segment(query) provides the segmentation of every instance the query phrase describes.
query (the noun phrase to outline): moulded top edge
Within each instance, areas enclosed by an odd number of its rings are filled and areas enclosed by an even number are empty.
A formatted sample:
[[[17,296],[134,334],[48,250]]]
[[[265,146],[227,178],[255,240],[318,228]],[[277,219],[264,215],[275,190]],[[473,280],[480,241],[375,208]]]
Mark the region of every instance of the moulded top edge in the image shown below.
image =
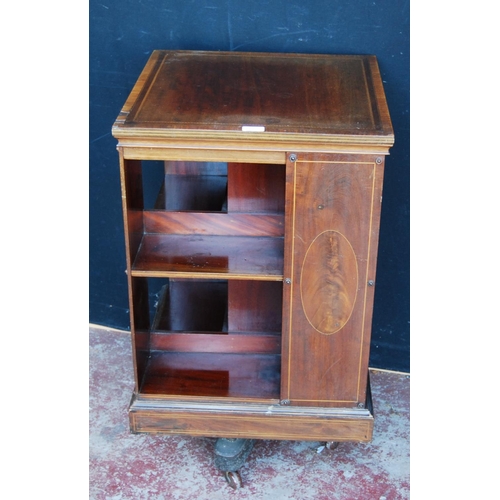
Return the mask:
[[[363,145],[386,146],[391,147],[394,143],[394,134],[380,135],[327,134],[263,132],[253,132],[218,130],[188,130],[137,128],[133,129],[121,127],[115,124],[112,129],[113,136],[118,139],[134,139],[141,142],[150,140],[156,142],[164,140],[167,147],[170,140],[185,140],[189,141],[198,140],[209,142],[218,142],[222,145],[226,142],[241,142],[242,146],[253,143],[280,142],[292,145],[299,143],[323,143],[349,145]]]

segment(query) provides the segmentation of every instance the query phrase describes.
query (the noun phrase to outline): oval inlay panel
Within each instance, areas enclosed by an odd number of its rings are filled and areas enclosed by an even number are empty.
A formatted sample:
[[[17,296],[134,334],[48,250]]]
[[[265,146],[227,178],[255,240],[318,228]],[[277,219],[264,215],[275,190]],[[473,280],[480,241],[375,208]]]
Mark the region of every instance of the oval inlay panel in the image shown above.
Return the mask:
[[[340,232],[329,230],[320,234],[312,241],[305,255],[301,272],[300,290],[303,309],[307,319],[313,328],[323,334],[332,334],[343,328],[350,318],[356,299],[358,284],[358,273],[356,256],[350,243]]]

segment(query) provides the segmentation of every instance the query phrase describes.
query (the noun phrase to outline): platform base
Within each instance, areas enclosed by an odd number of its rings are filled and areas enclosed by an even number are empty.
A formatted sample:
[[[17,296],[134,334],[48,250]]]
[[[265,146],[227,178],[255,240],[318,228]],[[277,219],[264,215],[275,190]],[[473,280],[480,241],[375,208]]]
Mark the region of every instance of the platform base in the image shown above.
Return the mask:
[[[357,409],[304,407],[240,403],[240,402],[212,404],[207,403],[163,400],[143,400],[134,396],[129,411],[131,431],[139,433],[164,433],[168,434],[213,437],[256,439],[321,441],[371,441],[374,421],[370,401],[365,409]]]

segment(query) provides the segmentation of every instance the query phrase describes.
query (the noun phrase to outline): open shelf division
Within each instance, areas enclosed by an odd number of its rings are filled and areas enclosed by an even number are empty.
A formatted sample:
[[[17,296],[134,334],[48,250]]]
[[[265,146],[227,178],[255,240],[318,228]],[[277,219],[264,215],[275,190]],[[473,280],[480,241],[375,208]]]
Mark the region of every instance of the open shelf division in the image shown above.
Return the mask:
[[[284,199],[285,165],[241,163],[181,162],[169,161],[164,163],[165,173],[154,209],[143,209],[140,193],[132,204],[135,216],[140,218],[135,246],[131,249],[132,262],[131,276],[183,277],[249,279],[282,281],[283,276],[284,230]],[[148,167],[136,164],[138,179]]]
[[[132,268],[132,276],[183,277],[194,277],[210,279],[223,279],[227,278],[283,281],[283,238],[222,236],[151,234],[147,233],[143,235],[141,244]]]
[[[175,353],[155,351],[151,354],[140,391],[140,396],[160,398],[181,397],[185,396],[207,398],[227,398],[257,400],[279,400],[281,356],[274,355],[223,354],[203,353]]]
[[[174,397],[178,396],[223,397],[242,399],[278,399],[280,385],[282,286],[279,282],[202,280],[184,279],[169,279],[162,287],[150,331],[137,331],[137,338],[149,339],[142,342],[146,363],[141,372],[140,397]]]

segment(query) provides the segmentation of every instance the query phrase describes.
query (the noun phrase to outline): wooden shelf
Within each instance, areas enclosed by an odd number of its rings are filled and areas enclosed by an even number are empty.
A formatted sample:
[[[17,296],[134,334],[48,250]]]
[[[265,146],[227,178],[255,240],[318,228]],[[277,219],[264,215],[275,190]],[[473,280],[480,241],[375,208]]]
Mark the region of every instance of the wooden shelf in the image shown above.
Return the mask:
[[[282,281],[283,277],[283,238],[232,236],[220,236],[144,234],[132,268],[132,276],[167,277],[195,277],[209,279],[244,279]]]
[[[280,354],[281,350],[281,339],[279,334],[273,333],[236,332],[202,333],[198,332],[192,333],[184,332],[180,333],[164,332],[152,332],[150,338],[149,349],[170,352],[225,353],[270,354]]]
[[[267,399],[274,400],[279,398],[281,357],[277,355],[190,353],[183,353],[161,352],[156,351],[151,354],[144,376],[140,390],[140,395],[147,395],[159,397],[174,396],[195,396],[207,398],[216,397],[257,400]]]

